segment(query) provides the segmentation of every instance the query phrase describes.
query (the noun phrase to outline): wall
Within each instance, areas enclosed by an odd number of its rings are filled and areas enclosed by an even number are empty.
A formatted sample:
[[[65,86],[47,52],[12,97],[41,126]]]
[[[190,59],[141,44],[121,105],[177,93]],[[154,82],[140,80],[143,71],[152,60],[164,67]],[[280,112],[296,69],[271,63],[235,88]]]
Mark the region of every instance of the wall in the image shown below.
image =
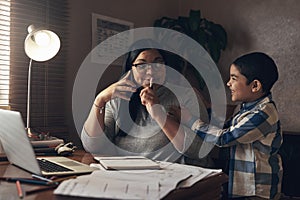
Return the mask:
[[[225,28],[228,34],[228,46],[225,52],[223,52],[219,65],[220,70],[224,78],[224,82],[228,80],[229,66],[234,59],[242,54],[254,51],[262,51],[273,57],[279,69],[279,80],[275,85],[273,89],[273,97],[276,102],[279,111],[282,124],[283,130],[296,132],[300,132],[300,118],[298,117],[300,110],[300,67],[300,17],[299,13],[300,7],[300,1],[296,0],[262,0],[225,0],[227,1],[214,0],[206,1],[202,0],[198,1],[190,0],[180,0],[179,9],[180,15],[188,15],[189,9],[200,9],[203,17],[220,24]]]
[[[162,1],[158,0],[132,0],[128,1],[120,0],[85,0],[87,1],[79,0],[69,0],[70,10],[70,25],[69,29],[70,31],[69,35],[70,39],[67,72],[67,88],[66,93],[67,97],[66,102],[67,107],[66,110],[70,132],[73,141],[76,139],[78,144],[77,132],[74,126],[72,111],[72,90],[76,74],[82,62],[92,49],[91,45],[92,35],[91,31],[92,27],[91,20],[92,22],[92,13],[95,13],[120,19],[133,22],[135,27],[152,26],[154,20],[164,16],[176,17],[178,14],[178,5],[177,1],[171,0],[166,0]],[[113,81],[117,80],[119,77],[118,75],[120,72],[118,68],[113,68],[106,74],[109,76],[105,76],[101,79],[102,85],[107,85]]]
[[[154,20],[163,16],[167,16],[176,18],[179,15],[188,15],[189,9],[200,9],[203,17],[220,24],[225,28],[228,34],[228,47],[223,53],[219,64],[219,68],[225,83],[228,78],[229,67],[233,59],[242,54],[252,51],[264,51],[274,58],[279,68],[280,78],[276,84],[273,91],[273,97],[277,103],[284,131],[300,132],[300,119],[298,115],[300,104],[299,71],[300,55],[300,28],[299,24],[300,18],[299,12],[300,8],[300,1],[296,0],[245,0],[241,1],[237,0],[225,0],[227,1],[213,0],[208,1],[200,0],[197,1],[193,0],[131,0],[129,5],[128,1],[120,0],[89,0],[85,1],[81,0],[69,0],[70,8],[70,39],[67,72],[67,89],[66,93],[67,97],[66,101],[67,107],[66,111],[70,128],[70,132],[75,139],[77,132],[73,125],[72,107],[72,90],[76,74],[82,62],[91,50],[91,13],[96,13],[113,17],[133,22],[135,27],[151,26]],[[118,69],[112,69],[104,79],[100,80],[106,86],[117,78],[116,74],[120,73]]]

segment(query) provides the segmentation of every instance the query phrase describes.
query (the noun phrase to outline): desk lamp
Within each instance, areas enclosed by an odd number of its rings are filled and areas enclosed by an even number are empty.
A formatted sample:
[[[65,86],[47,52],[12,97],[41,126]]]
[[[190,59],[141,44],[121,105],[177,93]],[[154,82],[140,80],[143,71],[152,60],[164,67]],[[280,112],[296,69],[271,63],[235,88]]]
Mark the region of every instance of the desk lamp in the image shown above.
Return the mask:
[[[27,104],[27,118],[26,127],[29,138],[30,136],[31,138],[32,134],[30,130],[30,104],[31,78],[31,73],[32,61],[35,60],[33,61],[43,62],[49,60],[55,56],[58,52],[60,48],[60,40],[58,36],[53,32],[49,30],[40,28],[35,28],[34,25],[30,25],[27,30],[28,30],[28,34],[24,42],[24,47],[26,55],[30,58],[28,73],[28,81]]]

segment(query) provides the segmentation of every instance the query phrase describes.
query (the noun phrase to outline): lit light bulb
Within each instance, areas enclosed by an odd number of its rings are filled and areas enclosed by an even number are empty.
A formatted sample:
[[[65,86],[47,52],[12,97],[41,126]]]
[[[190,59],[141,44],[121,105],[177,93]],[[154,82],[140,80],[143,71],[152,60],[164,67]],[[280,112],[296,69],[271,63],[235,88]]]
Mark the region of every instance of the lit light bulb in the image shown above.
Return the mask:
[[[48,35],[49,34],[43,31],[37,31],[39,32],[35,33],[34,38],[37,45],[42,46],[47,46],[50,42],[50,36]]]

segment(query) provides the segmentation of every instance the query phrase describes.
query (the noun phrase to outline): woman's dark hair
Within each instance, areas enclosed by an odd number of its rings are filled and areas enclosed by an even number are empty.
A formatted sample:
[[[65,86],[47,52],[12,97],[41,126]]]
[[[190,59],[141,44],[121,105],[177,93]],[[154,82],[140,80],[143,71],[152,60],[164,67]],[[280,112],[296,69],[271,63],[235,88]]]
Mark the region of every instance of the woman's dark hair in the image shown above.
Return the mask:
[[[165,51],[160,49],[160,45],[156,42],[150,39],[142,39],[144,40],[139,40],[132,44],[125,58],[125,61],[123,67],[123,74],[125,74],[132,69],[132,65],[133,63],[140,53],[146,50],[155,49],[160,53],[166,63],[166,53]],[[140,87],[132,95],[129,102],[129,112],[132,119],[135,123],[141,126],[145,126],[146,124],[145,123],[148,117],[149,117],[149,113],[147,111],[145,106],[141,104],[140,93],[140,91],[144,88]],[[125,136],[128,134],[121,130],[120,131],[119,135],[121,136]],[[126,100],[121,100],[121,107],[126,106],[126,102],[123,102]]]
[[[126,55],[124,64],[123,69],[123,73],[125,73],[132,69],[132,65],[134,61],[140,53],[146,50],[155,49],[160,53],[166,63],[166,53],[164,50],[160,49],[160,45],[156,42],[154,40],[148,39],[141,39],[143,40],[139,40],[132,44],[130,48],[129,47],[129,51]]]
[[[264,53],[260,52],[254,52],[252,53],[246,54],[236,59],[233,63],[239,70],[241,74],[245,76],[247,79],[247,84],[249,84],[255,79],[260,81],[262,85],[263,92],[265,93],[269,93],[274,84],[278,79],[278,70],[276,65],[273,59],[269,56]]]

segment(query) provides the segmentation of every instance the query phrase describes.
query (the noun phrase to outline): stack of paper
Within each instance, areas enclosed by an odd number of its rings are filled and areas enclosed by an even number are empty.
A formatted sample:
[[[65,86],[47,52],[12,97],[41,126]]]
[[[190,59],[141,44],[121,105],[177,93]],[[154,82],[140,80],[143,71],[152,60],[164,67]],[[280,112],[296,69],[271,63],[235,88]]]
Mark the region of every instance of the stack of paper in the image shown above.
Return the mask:
[[[54,194],[63,195],[85,197],[101,198],[120,199],[152,199],[150,200],[160,199],[164,197],[173,190],[179,187],[189,187],[203,178],[212,174],[221,172],[221,170],[206,169],[204,168],[187,165],[177,164],[165,162],[160,162],[160,170],[96,170],[91,174],[78,177],[78,178],[65,181],[54,191]]]

